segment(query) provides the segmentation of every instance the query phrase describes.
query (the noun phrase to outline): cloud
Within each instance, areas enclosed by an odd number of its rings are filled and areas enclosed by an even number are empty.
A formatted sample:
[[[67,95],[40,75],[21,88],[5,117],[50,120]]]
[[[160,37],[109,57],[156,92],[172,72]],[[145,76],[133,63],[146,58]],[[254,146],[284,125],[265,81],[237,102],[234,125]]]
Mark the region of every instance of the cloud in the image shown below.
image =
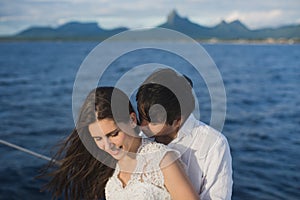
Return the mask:
[[[256,28],[260,27],[269,26],[273,24],[277,24],[283,16],[283,11],[281,10],[275,9],[277,10],[265,11],[259,11],[245,12],[235,11],[231,12],[227,17],[226,15],[225,19],[228,23],[229,22],[236,20],[240,20],[245,23],[251,28]]]

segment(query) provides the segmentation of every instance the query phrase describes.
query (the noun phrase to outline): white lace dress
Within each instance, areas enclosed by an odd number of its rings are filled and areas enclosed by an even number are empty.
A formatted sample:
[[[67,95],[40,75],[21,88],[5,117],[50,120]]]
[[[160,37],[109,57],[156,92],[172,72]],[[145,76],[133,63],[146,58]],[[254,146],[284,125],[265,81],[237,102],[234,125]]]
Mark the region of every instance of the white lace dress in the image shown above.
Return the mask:
[[[124,188],[122,183],[118,177],[120,170],[118,165],[117,165],[113,176],[109,179],[105,188],[105,194],[107,200],[171,200],[171,197],[164,185],[164,178],[161,170],[159,165],[161,161],[165,154],[169,151],[175,151],[167,148],[165,145],[150,141],[147,139],[142,139],[142,143],[139,149],[136,157],[137,161],[137,164],[135,169],[131,176],[131,177],[126,186]]]

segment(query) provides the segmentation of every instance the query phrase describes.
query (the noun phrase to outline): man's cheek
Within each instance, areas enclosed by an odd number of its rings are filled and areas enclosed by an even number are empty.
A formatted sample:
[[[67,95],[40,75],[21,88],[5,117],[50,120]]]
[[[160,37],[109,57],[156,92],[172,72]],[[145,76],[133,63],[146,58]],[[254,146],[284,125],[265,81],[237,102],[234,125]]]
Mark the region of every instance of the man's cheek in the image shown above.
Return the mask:
[[[149,128],[151,132],[155,135],[161,132],[162,130],[163,132],[163,127],[165,126],[161,125],[151,125],[153,126],[149,125]]]

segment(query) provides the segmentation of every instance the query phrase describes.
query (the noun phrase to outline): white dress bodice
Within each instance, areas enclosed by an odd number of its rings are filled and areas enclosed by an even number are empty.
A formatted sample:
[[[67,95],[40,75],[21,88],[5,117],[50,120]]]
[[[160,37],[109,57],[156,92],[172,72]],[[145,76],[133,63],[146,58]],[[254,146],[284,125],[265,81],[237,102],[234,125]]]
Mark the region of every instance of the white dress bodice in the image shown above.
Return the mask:
[[[156,200],[171,200],[170,194],[167,190],[164,185],[164,178],[160,166],[161,161],[167,152],[174,150],[168,149],[165,145],[150,141],[147,139],[142,139],[142,143],[137,152],[136,157],[137,162],[136,167],[134,171],[131,175],[131,177],[126,186],[124,188],[121,181],[118,177],[120,170],[118,163],[112,177],[108,181],[105,188],[105,194],[107,200]]]

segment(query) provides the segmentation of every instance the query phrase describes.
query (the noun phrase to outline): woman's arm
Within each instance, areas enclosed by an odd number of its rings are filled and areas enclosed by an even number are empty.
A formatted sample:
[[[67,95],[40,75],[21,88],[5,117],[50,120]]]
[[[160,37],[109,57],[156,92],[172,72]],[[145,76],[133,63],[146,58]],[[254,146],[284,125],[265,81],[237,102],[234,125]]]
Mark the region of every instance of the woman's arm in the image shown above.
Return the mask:
[[[178,160],[174,154],[174,152],[167,152],[162,161],[160,164],[161,169],[164,176],[164,182],[167,189],[171,195],[172,199],[175,200],[189,199],[190,200],[198,200],[199,198],[192,185],[189,179],[184,170],[182,165]]]

